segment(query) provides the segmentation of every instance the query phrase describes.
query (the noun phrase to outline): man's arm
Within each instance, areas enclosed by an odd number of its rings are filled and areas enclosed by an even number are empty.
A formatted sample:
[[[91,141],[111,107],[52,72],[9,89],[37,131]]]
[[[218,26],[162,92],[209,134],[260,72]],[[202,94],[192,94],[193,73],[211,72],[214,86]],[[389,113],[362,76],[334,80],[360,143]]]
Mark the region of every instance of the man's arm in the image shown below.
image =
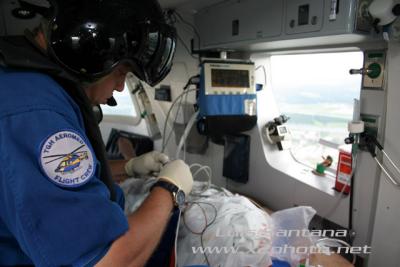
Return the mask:
[[[122,182],[128,178],[130,178],[131,177],[126,173],[125,168],[126,163],[130,160],[110,160],[108,161],[111,171],[113,180],[118,183]]]
[[[139,267],[144,265],[156,247],[161,237],[168,222],[173,205],[173,198],[171,192],[164,188],[154,187],[150,194],[138,210],[128,217],[129,231],[114,241],[110,249],[97,266],[128,266]],[[165,165],[160,172],[158,178],[170,183],[176,186],[186,194],[184,195],[189,195],[193,185],[193,178],[189,166],[185,164],[182,160],[175,160]]]
[[[150,194],[137,211],[136,211],[128,217],[129,229],[125,234],[114,241],[106,255],[102,259],[96,266],[100,267],[105,266],[132,266],[137,267],[144,266],[147,261],[155,249],[162,235],[169,220],[171,211],[173,207],[173,200],[170,192],[160,187],[155,187]]]

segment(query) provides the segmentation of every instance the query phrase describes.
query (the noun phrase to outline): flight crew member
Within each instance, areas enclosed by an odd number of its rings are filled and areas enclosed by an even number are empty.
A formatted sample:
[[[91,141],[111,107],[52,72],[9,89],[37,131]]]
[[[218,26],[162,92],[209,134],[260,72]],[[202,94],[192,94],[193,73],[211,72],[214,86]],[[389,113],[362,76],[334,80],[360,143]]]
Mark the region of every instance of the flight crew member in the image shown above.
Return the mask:
[[[166,24],[160,7],[156,0],[61,0],[51,2],[51,8],[37,8],[39,12],[48,19],[33,36],[27,33],[25,37],[6,36],[0,38],[0,245],[0,266],[32,265],[43,266],[144,266],[158,243],[168,222],[171,211],[178,201],[175,196],[189,193],[193,182],[189,167],[182,161],[167,162],[165,155],[154,152],[115,167],[129,174],[158,171],[160,180],[152,189],[148,197],[137,211],[126,218],[121,207],[123,203],[122,190],[112,182],[110,168],[107,163],[104,147],[92,106],[109,102],[114,90],[123,91],[126,72],[131,71],[140,79],[153,86],[164,78],[170,70],[175,49],[175,33],[173,28]]]

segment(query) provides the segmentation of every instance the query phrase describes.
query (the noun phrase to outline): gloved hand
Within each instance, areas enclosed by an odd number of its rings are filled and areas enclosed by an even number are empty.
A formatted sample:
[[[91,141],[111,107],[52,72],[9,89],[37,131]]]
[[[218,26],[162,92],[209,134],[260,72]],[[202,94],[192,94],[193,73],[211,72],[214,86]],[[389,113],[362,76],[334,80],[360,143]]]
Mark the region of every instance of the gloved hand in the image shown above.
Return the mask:
[[[134,173],[141,174],[148,174],[152,172],[160,172],[161,169],[163,165],[167,163],[169,160],[168,156],[164,154],[157,151],[152,151],[137,157],[133,158],[128,161],[125,165],[125,171],[129,176],[133,176],[136,174]]]
[[[184,192],[187,197],[192,189],[193,183],[193,178],[189,167],[184,161],[180,160],[176,160],[171,162],[170,162],[164,166],[159,174],[158,178],[169,182],[175,185],[179,188],[184,191]]]

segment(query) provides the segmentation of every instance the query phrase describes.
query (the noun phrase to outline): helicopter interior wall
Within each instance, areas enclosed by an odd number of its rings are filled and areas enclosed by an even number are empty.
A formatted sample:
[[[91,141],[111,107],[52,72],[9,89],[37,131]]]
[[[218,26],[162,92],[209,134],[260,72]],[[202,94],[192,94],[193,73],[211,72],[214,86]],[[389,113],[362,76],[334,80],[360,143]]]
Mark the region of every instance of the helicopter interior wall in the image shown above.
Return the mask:
[[[398,231],[398,223],[400,220],[400,210],[398,206],[400,202],[400,195],[399,188],[394,186],[389,182],[382,171],[379,181],[376,210],[374,225],[370,230],[373,234],[372,239],[372,252],[367,266],[398,266],[400,259],[399,250],[400,252],[400,231]],[[398,41],[393,41],[389,43],[387,58],[389,58],[388,67],[388,83],[386,111],[386,125],[384,147],[386,152],[398,166],[400,163],[400,144],[399,140],[400,132],[399,116],[400,112],[400,107],[399,103],[400,97],[400,90],[399,90],[400,79],[399,75],[400,71],[400,45]],[[393,168],[389,168],[390,172],[399,180],[399,174]],[[387,166],[391,166],[386,159],[383,161]]]
[[[187,154],[186,160],[191,163],[195,162],[211,166],[213,173],[213,183],[254,198],[260,201],[265,205],[275,210],[287,208],[297,205],[308,205],[314,207],[322,216],[337,202],[337,197],[322,191],[308,184],[293,178],[286,173],[272,167],[266,159],[266,146],[263,141],[260,132],[260,123],[274,114],[267,113],[264,118],[262,113],[259,119],[259,126],[246,133],[251,136],[250,174],[249,182],[244,185],[225,179],[222,174],[223,147],[215,144],[211,143],[205,155],[200,155]],[[379,180],[380,171],[368,153],[362,152],[359,158],[359,168],[355,184],[355,195],[353,211],[353,227],[357,233],[355,244],[360,245],[371,244],[372,234],[377,227],[388,224],[387,220],[379,213],[375,220],[375,211],[377,205],[383,209],[384,213],[391,212],[390,217],[398,221],[400,216],[394,211],[392,198],[396,198],[395,193],[387,194],[381,192],[378,199],[379,182],[384,183],[383,179]],[[171,75],[162,84],[171,84],[173,99],[182,92],[182,83],[191,75],[198,74],[197,63],[184,49],[182,45],[178,42],[178,49],[174,66],[187,71],[172,71]],[[385,91],[380,92],[368,90],[363,90],[361,94],[362,108],[361,113],[381,115],[381,137],[383,141],[385,126],[384,122],[385,114],[399,114],[394,105],[386,107],[386,95]],[[347,228],[348,221],[349,199],[344,199],[333,214],[328,218],[332,221]],[[170,104],[156,101],[151,98],[161,130]],[[177,25],[181,37],[188,44],[192,34],[184,25]],[[386,48],[383,44],[360,43],[356,45],[362,50],[379,49]],[[387,240],[397,240],[387,232],[384,239],[375,233],[373,242],[380,245]],[[176,147],[175,142],[170,142],[166,152],[174,156]],[[389,47],[388,56],[389,60],[400,60],[392,55],[393,51]],[[391,136],[399,135],[400,129],[391,129]],[[328,48],[324,47],[311,47],[314,51]],[[393,90],[394,81],[388,86],[388,91]],[[375,262],[383,262],[380,256]],[[188,12],[185,17],[193,19]],[[147,88],[150,96],[153,91]],[[378,232],[388,228],[382,227]],[[386,203],[392,204],[384,207]],[[342,45],[337,48],[343,49]],[[192,96],[190,101],[194,101]],[[390,184],[385,186],[390,188]]]

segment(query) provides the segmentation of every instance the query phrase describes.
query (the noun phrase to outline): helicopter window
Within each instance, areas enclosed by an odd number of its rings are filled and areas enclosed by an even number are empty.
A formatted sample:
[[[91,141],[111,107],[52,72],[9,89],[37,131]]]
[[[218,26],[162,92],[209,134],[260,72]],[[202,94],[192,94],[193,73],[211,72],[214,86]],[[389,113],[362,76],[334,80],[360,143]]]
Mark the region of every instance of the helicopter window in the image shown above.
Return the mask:
[[[131,94],[135,87],[136,83],[136,79],[132,73],[128,73],[125,83],[125,87],[122,92],[114,91],[113,96],[117,103],[117,105],[115,106],[101,105],[102,110],[104,117],[103,121],[122,121],[129,125],[137,125],[140,121],[140,114],[136,98],[136,95]]]
[[[338,154],[338,146],[344,144],[344,140],[348,135],[347,124],[353,117],[353,107],[354,99],[359,99],[361,87],[361,75],[349,75],[349,70],[355,66],[363,66],[363,52],[333,52],[328,53],[293,54],[289,55],[272,55],[270,59],[271,73],[271,85],[280,113],[290,117],[287,123],[291,132],[292,143],[291,148],[291,153],[295,160],[314,169],[317,163],[323,162],[323,157],[331,156],[334,161],[330,168],[332,172],[336,170]]]

